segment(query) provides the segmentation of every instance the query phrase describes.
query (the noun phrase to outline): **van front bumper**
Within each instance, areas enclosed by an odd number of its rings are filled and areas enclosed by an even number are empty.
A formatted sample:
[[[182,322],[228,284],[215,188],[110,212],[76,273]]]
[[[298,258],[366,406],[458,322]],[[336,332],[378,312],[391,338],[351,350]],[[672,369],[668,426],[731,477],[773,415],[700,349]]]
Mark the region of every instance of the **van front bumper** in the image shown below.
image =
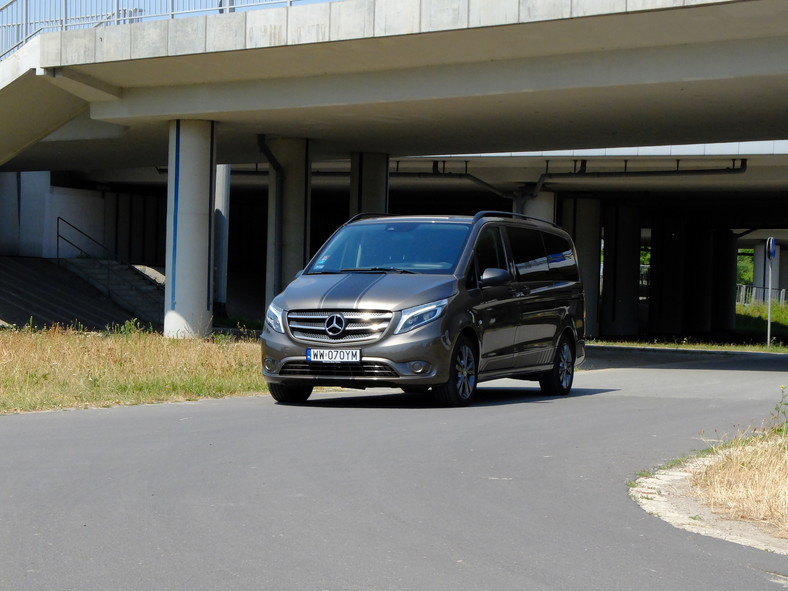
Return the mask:
[[[441,333],[440,322],[400,335],[387,335],[373,343],[344,343],[340,346],[321,343],[308,344],[296,341],[285,334],[278,333],[267,327],[262,336],[262,355],[263,375],[267,382],[292,385],[331,386],[363,389],[368,387],[385,386],[404,388],[411,386],[425,387],[445,383],[449,378],[449,365],[452,343],[448,333]],[[307,362],[307,352],[308,348],[321,349],[356,349],[360,351],[360,361],[351,363]]]

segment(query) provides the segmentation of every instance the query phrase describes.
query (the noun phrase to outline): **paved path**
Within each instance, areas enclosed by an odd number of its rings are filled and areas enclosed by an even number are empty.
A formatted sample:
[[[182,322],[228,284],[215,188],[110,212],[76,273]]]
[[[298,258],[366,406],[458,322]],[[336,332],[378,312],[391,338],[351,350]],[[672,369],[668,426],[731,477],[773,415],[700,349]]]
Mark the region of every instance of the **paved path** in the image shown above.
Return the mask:
[[[788,585],[788,558],[680,530],[648,514],[628,497],[627,481],[637,472],[704,446],[700,431],[711,437],[768,416],[788,378],[788,359],[774,356],[655,355],[594,350],[587,370],[578,374],[572,396],[544,399],[531,384],[501,381],[485,387],[478,406],[461,409],[438,408],[417,397],[389,393],[343,395],[321,393],[305,406],[279,406],[266,396],[194,403],[20,415],[0,417],[0,590],[211,590],[215,589],[318,590],[522,590],[760,590]]]

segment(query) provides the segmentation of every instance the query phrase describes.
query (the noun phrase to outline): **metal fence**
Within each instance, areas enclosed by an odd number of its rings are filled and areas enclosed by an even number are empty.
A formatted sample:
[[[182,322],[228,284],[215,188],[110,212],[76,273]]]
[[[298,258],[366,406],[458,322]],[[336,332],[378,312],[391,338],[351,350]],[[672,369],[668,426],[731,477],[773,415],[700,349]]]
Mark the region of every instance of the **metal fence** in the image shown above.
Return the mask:
[[[754,303],[765,303],[768,296],[768,288],[761,287],[757,287],[750,285],[737,285],[737,292],[736,303],[746,305]],[[773,304],[778,304],[781,306],[786,306],[786,290],[773,288],[771,291],[771,300]]]
[[[43,32],[47,32],[132,23],[153,20],[159,20],[206,14],[216,14],[279,6],[288,6],[331,0],[10,0],[0,6],[0,61],[8,56],[30,39]]]

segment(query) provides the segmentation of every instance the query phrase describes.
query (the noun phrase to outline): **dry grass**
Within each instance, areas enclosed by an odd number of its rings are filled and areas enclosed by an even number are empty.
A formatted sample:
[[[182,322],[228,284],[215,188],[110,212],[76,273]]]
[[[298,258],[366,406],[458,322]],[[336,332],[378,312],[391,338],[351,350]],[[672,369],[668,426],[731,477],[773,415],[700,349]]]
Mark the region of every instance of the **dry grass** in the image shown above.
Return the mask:
[[[235,394],[266,391],[260,368],[260,344],[252,340],[236,340],[225,338],[206,340],[179,340],[169,339],[128,324],[115,331],[100,334],[56,327],[42,331],[32,329],[14,330],[0,330],[0,413],[187,400],[205,397],[222,397]]]
[[[741,434],[729,442],[715,447],[709,462],[693,474],[692,484],[700,498],[713,510],[729,518],[766,523],[774,529],[773,534],[788,539],[788,425],[781,419],[785,412],[785,392],[783,388],[783,397],[769,426]]]

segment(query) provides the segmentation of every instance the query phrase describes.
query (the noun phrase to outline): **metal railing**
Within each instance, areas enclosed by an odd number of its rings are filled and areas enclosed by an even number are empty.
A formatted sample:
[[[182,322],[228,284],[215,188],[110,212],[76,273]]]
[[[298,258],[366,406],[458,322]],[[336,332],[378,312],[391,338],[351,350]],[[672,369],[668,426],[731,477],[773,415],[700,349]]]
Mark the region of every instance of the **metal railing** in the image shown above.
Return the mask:
[[[0,60],[5,58],[29,40],[42,32],[58,31],[168,19],[207,14],[217,14],[280,6],[289,6],[315,2],[315,0],[9,0],[0,6]]]
[[[768,288],[752,286],[753,285],[737,285],[737,290],[736,303],[747,305],[754,303],[766,303],[768,296]],[[771,300],[773,304],[778,304],[781,306],[786,306],[786,290],[782,289],[772,288],[771,293]]]
[[[133,267],[119,262],[115,253],[110,249],[62,217],[57,217],[57,225],[56,254],[58,265],[67,258],[76,258],[87,259],[95,263],[102,268],[102,277],[94,277],[110,299],[131,304],[115,287],[119,283],[125,285],[126,289],[139,295],[149,305],[153,307],[161,306],[162,288],[158,283]],[[144,278],[152,287],[151,292],[138,290],[138,285],[123,273],[118,272],[116,265],[122,265],[122,269],[131,269],[138,275]],[[62,256],[61,249],[61,244],[69,245],[76,256]],[[82,246],[76,243],[80,242]]]

